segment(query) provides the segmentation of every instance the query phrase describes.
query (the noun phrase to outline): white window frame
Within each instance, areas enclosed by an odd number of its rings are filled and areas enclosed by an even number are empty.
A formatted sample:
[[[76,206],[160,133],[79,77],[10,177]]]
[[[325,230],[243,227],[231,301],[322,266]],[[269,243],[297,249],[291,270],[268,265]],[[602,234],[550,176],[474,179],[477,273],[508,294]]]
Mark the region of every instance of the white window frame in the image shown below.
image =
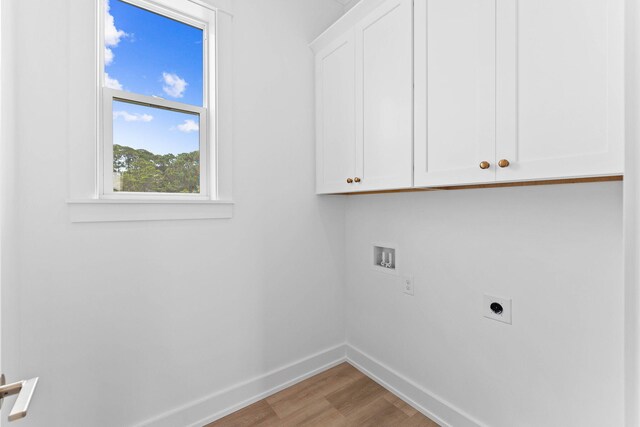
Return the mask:
[[[209,19],[198,19],[184,12],[160,4],[156,1],[142,0],[119,0],[199,29],[203,30],[203,106],[201,107],[162,98],[158,98],[106,87],[105,82],[105,32],[104,25],[106,0],[99,0],[100,6],[98,48],[99,56],[98,97],[101,101],[99,107],[98,163],[97,192],[99,199],[114,200],[218,200],[216,156],[217,140],[215,107],[217,103],[216,88],[217,79],[215,30],[216,12],[202,7],[203,14]],[[113,192],[113,100],[191,114],[199,115],[200,193]]]
[[[68,167],[68,190],[67,209],[71,223],[96,223],[201,220],[224,220],[233,218],[234,209],[233,194],[233,21],[232,0],[152,0],[153,5],[167,12],[176,11],[181,15],[191,16],[200,22],[208,22],[209,66],[216,73],[209,73],[208,135],[209,139],[208,158],[210,168],[209,183],[209,198],[199,197],[186,198],[169,195],[157,199],[152,196],[107,198],[102,194],[103,160],[102,140],[103,104],[103,50],[104,0],[65,2],[68,38],[74,41],[74,48],[68,51],[68,93],[69,97],[67,129]],[[143,4],[148,8],[152,1]]]

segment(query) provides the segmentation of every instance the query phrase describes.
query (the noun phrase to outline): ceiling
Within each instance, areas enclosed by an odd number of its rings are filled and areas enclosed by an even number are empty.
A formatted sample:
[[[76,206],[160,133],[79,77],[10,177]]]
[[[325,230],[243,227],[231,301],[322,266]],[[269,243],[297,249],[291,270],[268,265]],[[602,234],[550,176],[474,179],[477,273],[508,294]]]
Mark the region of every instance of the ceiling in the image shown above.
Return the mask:
[[[342,5],[343,7],[348,8],[349,8],[354,5],[361,0],[332,0]]]

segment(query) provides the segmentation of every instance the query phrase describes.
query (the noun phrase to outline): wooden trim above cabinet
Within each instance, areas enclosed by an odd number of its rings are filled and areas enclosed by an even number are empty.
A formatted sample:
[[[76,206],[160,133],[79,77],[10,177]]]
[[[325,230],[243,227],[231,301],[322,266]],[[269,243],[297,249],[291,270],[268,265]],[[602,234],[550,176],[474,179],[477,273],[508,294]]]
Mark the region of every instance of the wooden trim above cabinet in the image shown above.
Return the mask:
[[[604,182],[623,181],[623,175],[617,175],[613,176],[595,177],[565,179],[512,182],[485,184],[466,185],[443,187],[417,188],[372,191],[345,193],[334,193],[334,195],[345,195],[349,196],[378,194],[397,193],[403,193],[454,190],[477,189],[493,188],[514,187],[549,185],[570,184]]]

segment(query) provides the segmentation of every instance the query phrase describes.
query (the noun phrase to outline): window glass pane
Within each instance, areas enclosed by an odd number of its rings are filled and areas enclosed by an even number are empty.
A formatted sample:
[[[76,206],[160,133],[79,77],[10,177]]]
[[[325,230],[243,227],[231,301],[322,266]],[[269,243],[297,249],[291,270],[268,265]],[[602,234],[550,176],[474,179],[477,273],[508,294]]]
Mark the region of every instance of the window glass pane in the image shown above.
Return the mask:
[[[203,50],[203,30],[132,5],[120,0],[107,0],[105,15],[105,86],[149,96],[154,96],[198,106],[203,106],[203,77],[204,73]]]
[[[113,100],[113,191],[118,192],[194,193],[200,193],[200,117],[196,114],[179,112]]]

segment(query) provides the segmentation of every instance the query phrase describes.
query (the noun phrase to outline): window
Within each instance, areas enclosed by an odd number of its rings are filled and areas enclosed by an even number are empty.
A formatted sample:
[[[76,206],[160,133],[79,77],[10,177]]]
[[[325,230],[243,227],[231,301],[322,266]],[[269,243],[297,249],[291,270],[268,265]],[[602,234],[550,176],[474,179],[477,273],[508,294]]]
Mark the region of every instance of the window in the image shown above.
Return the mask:
[[[232,111],[233,83],[232,43],[233,25],[232,0],[99,0],[74,2],[66,7],[69,38],[78,41],[68,53],[69,90],[68,155],[68,211],[71,222],[95,222],[229,219],[233,217],[233,130]]]
[[[215,121],[210,107],[215,104],[214,51],[215,43],[211,43],[214,22],[212,10],[206,13],[211,19],[197,19],[154,2],[142,0],[104,0],[103,15],[101,61],[101,140],[99,170],[100,198],[181,199],[216,199]]]

